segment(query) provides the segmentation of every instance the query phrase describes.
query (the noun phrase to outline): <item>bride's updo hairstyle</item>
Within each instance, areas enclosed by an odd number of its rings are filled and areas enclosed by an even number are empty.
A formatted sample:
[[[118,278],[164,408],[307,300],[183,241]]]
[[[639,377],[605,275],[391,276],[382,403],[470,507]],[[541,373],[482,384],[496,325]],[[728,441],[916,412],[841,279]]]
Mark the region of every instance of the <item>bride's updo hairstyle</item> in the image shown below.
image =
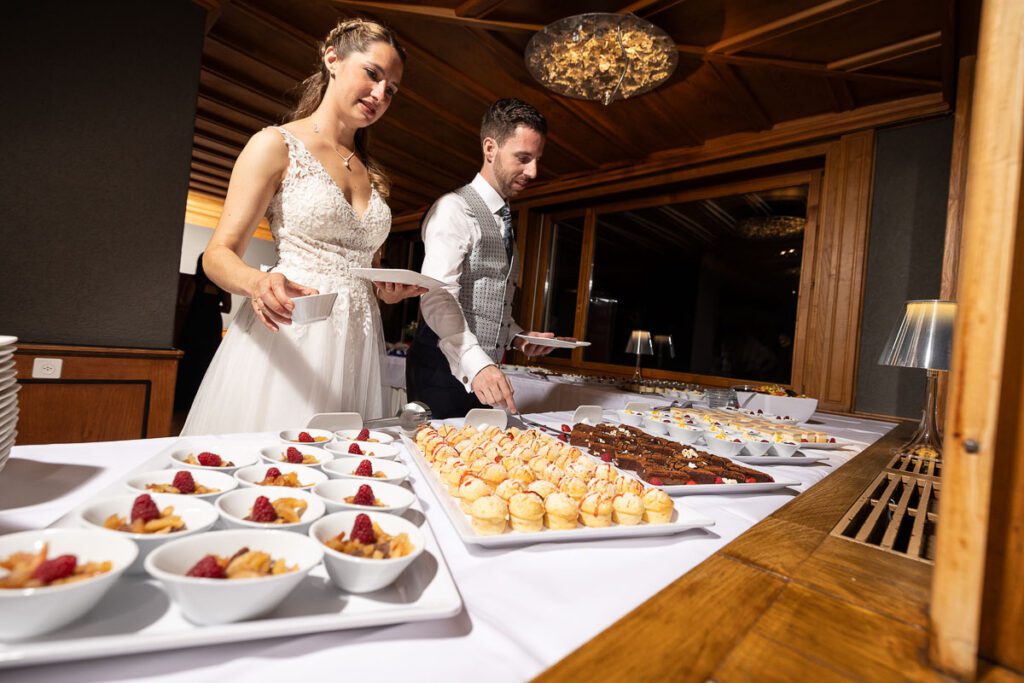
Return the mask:
[[[394,48],[404,65],[406,60],[406,54],[393,31],[378,22],[357,18],[340,21],[319,46],[319,69],[301,83],[301,98],[294,111],[286,117],[286,121],[292,121],[310,116],[322,102],[330,77],[323,57],[328,47],[333,47],[339,60],[345,60],[351,53],[367,51],[373,42],[383,42]],[[369,128],[359,128],[354,137],[354,151],[366,167],[372,185],[385,200],[389,197],[391,184],[383,168],[368,152]]]

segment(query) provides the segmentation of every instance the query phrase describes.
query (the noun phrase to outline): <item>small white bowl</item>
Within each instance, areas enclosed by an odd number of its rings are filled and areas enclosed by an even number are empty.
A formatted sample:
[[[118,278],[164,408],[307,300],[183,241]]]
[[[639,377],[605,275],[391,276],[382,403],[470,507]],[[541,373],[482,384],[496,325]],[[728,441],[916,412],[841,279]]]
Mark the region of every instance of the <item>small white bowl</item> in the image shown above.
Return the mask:
[[[321,467],[324,463],[329,462],[335,458],[335,454],[322,448],[311,447],[308,445],[302,446],[279,444],[265,447],[260,450],[262,460],[275,465],[284,464],[294,464],[288,462],[285,458],[285,454],[289,448],[296,448],[301,453],[316,458],[318,462],[315,464],[304,464],[304,466],[317,468]]]
[[[236,488],[239,484],[234,477],[228,474],[210,469],[172,468],[134,475],[125,481],[126,488],[135,493],[154,493],[146,488],[146,484],[171,484],[176,474],[184,470],[191,472],[194,481],[208,488],[219,489],[216,493],[196,494],[167,494],[171,495],[182,495],[211,501],[221,495]]]
[[[52,528],[36,531],[26,531],[0,536],[0,558],[6,558],[17,552],[40,552],[43,543],[49,543],[47,558],[52,559],[64,554],[74,554],[80,563],[111,561],[112,570],[92,578],[57,586],[21,589],[0,589],[0,640],[15,640],[35,636],[55,630],[73,621],[90,610],[100,601],[121,575],[136,559],[139,549],[131,539],[93,530]]]
[[[781,457],[792,457],[800,447],[800,444],[794,443],[771,443],[771,449],[774,454]]]
[[[350,457],[338,457],[333,461],[324,465],[323,470],[331,479],[353,479],[368,483],[380,482],[392,484],[401,484],[409,475],[409,469],[402,463],[386,459],[371,459],[371,465],[375,473],[379,472],[385,474],[384,478],[358,476],[353,473],[359,464],[368,458],[361,456],[352,456]]]
[[[322,429],[302,428],[300,429],[287,429],[279,432],[279,437],[281,441],[290,445],[314,447],[322,447],[335,439],[332,431]],[[299,435],[304,432],[314,439],[322,436],[325,440],[324,441],[304,442],[299,440]]]
[[[300,325],[323,321],[327,319],[330,315],[337,297],[337,293],[327,293],[321,294],[295,297],[291,299],[294,306],[292,313],[292,323]]]
[[[325,446],[325,450],[329,451],[339,457],[370,457],[384,459],[393,459],[397,458],[399,454],[399,450],[397,446],[385,444],[355,441],[336,441]],[[352,444],[357,444],[362,452],[361,456],[350,453],[349,451]]]
[[[384,432],[370,430],[369,437],[365,441],[371,443],[389,444],[394,441],[394,437]],[[334,432],[336,439],[340,441],[353,441],[358,440],[357,437],[361,432],[361,430],[349,429],[351,430],[340,430]]]
[[[295,490],[310,490],[318,484],[328,480],[328,476],[319,470],[306,466],[281,463],[279,464],[256,464],[236,471],[234,477],[242,487],[262,487],[257,483],[266,478],[266,473],[271,467],[275,467],[283,474],[297,472],[299,482],[307,485]]]
[[[249,487],[235,490],[219,498],[215,504],[225,525],[230,528],[256,528],[291,531],[305,534],[312,522],[325,515],[326,507],[322,500],[308,491],[286,487],[268,487]],[[271,502],[279,498],[293,498],[305,500],[308,506],[297,523],[267,523],[250,521],[245,519],[250,513],[256,499],[261,496],[266,496]]]
[[[617,410],[616,413],[623,424],[640,427],[639,426],[643,423],[644,415],[624,410]]]
[[[218,624],[234,622],[255,617],[273,611],[322,559],[324,546],[303,535],[282,531],[262,529],[233,529],[205,533],[167,543],[150,554],[145,563],[146,571],[160,582],[188,619],[198,624]],[[230,557],[243,547],[268,553],[274,559],[284,559],[287,564],[298,567],[297,571],[263,578],[239,579],[219,579],[188,577],[186,573],[207,554]]]
[[[743,450],[749,455],[755,457],[763,456],[767,453],[771,446],[771,443],[767,441],[743,439]]]
[[[719,439],[711,437],[706,439],[706,450],[714,455],[722,457],[731,457],[739,454],[743,448],[744,445],[742,441],[734,441],[731,436],[728,440]]]
[[[170,456],[170,462],[172,466],[221,472],[231,474],[238,469],[254,464],[260,460],[255,452],[238,448],[229,444],[197,441],[187,447],[178,449],[172,452]],[[198,462],[199,453],[208,452],[219,455],[223,461],[234,463],[230,466],[212,467],[184,462],[190,454],[195,456]]]
[[[385,512],[400,514],[410,507],[416,499],[415,495],[403,487],[392,484],[369,482],[363,479],[332,479],[314,486],[313,493],[323,500],[329,513],[347,510]],[[384,507],[356,505],[345,502],[344,498],[354,496],[360,487],[367,483],[372,489],[376,498],[384,503]]]
[[[364,513],[385,532],[393,536],[406,533],[414,547],[413,552],[401,558],[387,559],[360,558],[336,551],[323,543],[343,532],[349,536],[359,511],[344,511],[328,515],[315,522],[309,530],[309,536],[323,548],[325,568],[334,584],[343,590],[352,593],[365,593],[381,589],[392,583],[422,554],[425,544],[423,532],[413,523],[397,515],[375,512]]]
[[[205,531],[212,527],[219,518],[219,514],[211,503],[192,497],[175,494],[150,494],[160,511],[169,506],[174,506],[174,514],[181,517],[185,525],[185,529],[165,534],[138,534],[107,529],[102,525],[110,515],[116,514],[130,521],[130,513],[137,494],[122,494],[98,499],[85,504],[77,510],[76,515],[79,526],[89,529],[95,529],[135,541],[139,549],[138,556],[128,569],[126,573],[142,573],[145,557],[159,546],[175,539]]]
[[[703,431],[695,428],[678,425],[670,422],[667,426],[669,436],[685,445],[689,445],[694,443],[702,436]]]
[[[655,418],[646,414],[643,418],[643,427],[653,434],[660,435],[664,435],[668,434],[668,425],[659,418]]]

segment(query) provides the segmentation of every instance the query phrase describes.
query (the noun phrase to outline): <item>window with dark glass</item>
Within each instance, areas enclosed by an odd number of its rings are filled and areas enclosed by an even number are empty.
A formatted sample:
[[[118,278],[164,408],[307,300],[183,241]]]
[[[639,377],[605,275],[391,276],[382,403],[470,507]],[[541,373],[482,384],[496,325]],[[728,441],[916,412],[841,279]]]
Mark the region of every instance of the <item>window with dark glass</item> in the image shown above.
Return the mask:
[[[575,316],[580,268],[580,257],[583,242],[584,218],[580,216],[553,220],[551,226],[550,248],[547,272],[548,276],[545,282],[543,324],[541,329],[554,332],[558,336],[572,337],[574,332]]]

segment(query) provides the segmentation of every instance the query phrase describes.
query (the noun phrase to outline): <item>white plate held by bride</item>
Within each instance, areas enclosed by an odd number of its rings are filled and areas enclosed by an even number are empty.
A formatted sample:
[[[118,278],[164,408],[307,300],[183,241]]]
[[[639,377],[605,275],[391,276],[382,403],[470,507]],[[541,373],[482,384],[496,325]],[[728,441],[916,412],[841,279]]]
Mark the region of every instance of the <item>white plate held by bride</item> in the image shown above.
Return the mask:
[[[395,283],[423,287],[429,291],[440,287],[444,284],[438,280],[410,270],[402,269],[368,268],[351,268],[348,272],[354,276],[376,282]]]
[[[585,341],[572,341],[555,338],[528,336],[530,335],[520,334],[515,335],[523,339],[528,343],[547,347],[572,349],[590,346],[592,343]]]
[[[331,313],[338,293],[320,294],[292,298],[294,306],[292,313],[292,322],[296,324],[308,324],[326,320]]]

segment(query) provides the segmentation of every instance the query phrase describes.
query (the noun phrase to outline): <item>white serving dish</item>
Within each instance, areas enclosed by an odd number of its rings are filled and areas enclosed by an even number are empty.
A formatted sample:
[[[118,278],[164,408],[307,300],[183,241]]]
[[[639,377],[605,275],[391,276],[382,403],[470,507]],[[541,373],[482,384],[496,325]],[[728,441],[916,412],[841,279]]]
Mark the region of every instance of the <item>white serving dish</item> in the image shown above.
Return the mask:
[[[731,437],[727,439],[718,439],[705,433],[705,442],[707,452],[720,457],[732,457],[740,453],[744,446],[743,441],[734,441]]]
[[[320,563],[323,554],[320,546],[307,537],[299,534],[263,529],[233,529],[205,533],[167,543],[150,554],[145,563],[146,572],[156,578],[188,619],[198,624],[225,624],[261,616],[273,610],[306,576],[313,567]],[[231,556],[243,547],[268,553],[274,559],[283,558],[288,565],[297,567],[296,571],[267,577],[232,580],[190,577],[186,575],[190,568],[208,554]]]
[[[306,634],[448,618],[457,615],[462,609],[461,598],[429,524],[424,520],[420,526],[425,536],[426,552],[392,585],[375,593],[342,595],[333,588],[322,564],[315,567],[289,596],[287,602],[264,619],[255,619],[224,626],[212,625],[200,627],[185,619],[177,605],[167,599],[157,581],[144,575],[123,575],[117,583],[117,595],[109,594],[83,619],[70,628],[39,639],[0,643],[0,668],[117,656],[237,642],[249,642],[266,638],[291,638]],[[156,469],[165,464],[170,452],[184,443],[179,440],[130,472],[127,476]],[[54,525],[61,528],[72,527],[76,524],[73,514],[68,514]],[[101,495],[114,494],[123,490],[119,482],[104,490]],[[418,502],[414,507],[418,516],[423,519]]]
[[[265,529],[291,531],[299,533],[306,533],[312,523],[324,515],[327,510],[322,500],[308,491],[294,488],[264,486],[266,487],[248,487],[235,490],[220,497],[215,504],[225,527],[232,528]],[[256,499],[261,496],[266,496],[271,502],[280,498],[292,498],[304,500],[307,504],[307,508],[300,517],[300,521],[296,523],[263,523],[246,520]]]
[[[67,584],[48,587],[0,590],[0,640],[15,640],[29,638],[59,629],[90,611],[116,583],[119,577],[136,559],[139,549],[131,540],[92,530],[74,529],[46,529],[35,531],[26,531],[0,536],[0,558],[5,558],[17,552],[39,552],[45,542],[49,544],[47,558],[52,559],[65,554],[74,554],[80,563],[111,561],[112,570],[92,578]]]
[[[396,446],[389,444],[354,441],[337,441],[325,446],[326,450],[338,457],[369,457],[379,459],[393,459],[397,458],[399,454],[399,450]],[[357,444],[362,452],[361,455],[355,455],[349,452],[352,444]]]
[[[663,436],[668,434],[668,425],[663,420],[644,414],[642,424],[644,429],[653,434]]]
[[[801,450],[838,450],[846,448],[852,445],[851,443],[838,441],[834,442],[802,442],[798,445]]]
[[[429,291],[443,286],[443,282],[414,271],[403,269],[371,268],[351,268],[347,271],[350,275],[368,280],[372,282],[380,282],[402,284],[423,287]]]
[[[168,459],[172,467],[182,467],[222,472],[230,474],[239,469],[256,463],[259,459],[257,453],[250,449],[240,447],[225,440],[200,438],[195,440],[180,442],[177,448],[171,452]],[[184,462],[190,453],[197,458],[201,452],[209,452],[219,455],[223,461],[233,463],[232,466],[210,467]]]
[[[769,453],[781,457],[790,457],[800,449],[800,445],[793,443],[772,443]]]
[[[316,485],[329,479],[322,471],[306,466],[283,463],[277,464],[261,463],[237,470],[234,477],[242,487],[262,487],[257,483],[265,478],[267,470],[272,467],[276,467],[283,475],[291,472],[297,472],[299,482],[307,485],[297,490],[310,490]]]
[[[394,437],[384,432],[371,430],[368,430],[369,434],[368,439],[361,441],[369,443],[390,444],[394,441]],[[347,429],[334,432],[335,438],[339,441],[359,441],[356,437],[363,431],[359,429]]]
[[[337,297],[337,293],[327,293],[321,294],[295,297],[291,299],[294,306],[292,313],[292,323],[301,325],[319,322],[327,319],[330,315]]]
[[[818,402],[815,398],[801,398],[785,396],[774,396],[753,392],[736,390],[737,402],[741,408],[753,411],[761,410],[765,413],[782,417],[790,417],[785,422],[794,423],[805,422],[813,415],[817,408]]]
[[[333,479],[352,479],[367,483],[380,482],[399,485],[409,477],[409,467],[397,461],[383,458],[371,459],[371,466],[375,472],[380,472],[386,475],[382,478],[357,476],[352,473],[363,460],[368,459],[363,456],[339,457],[323,466],[323,472]]]
[[[771,443],[767,441],[753,440],[744,439],[742,442],[742,450],[737,456],[760,457],[765,455],[771,449]]]
[[[314,447],[322,447],[326,444],[334,440],[334,435],[332,431],[323,429],[309,428],[300,428],[298,429],[287,429],[279,432],[279,439],[288,445]],[[303,432],[308,434],[313,438],[324,437],[324,441],[304,442],[299,440],[299,435]]]
[[[313,540],[322,545],[326,570],[332,581],[341,590],[352,593],[364,593],[378,590],[392,584],[425,550],[424,536],[420,528],[405,518],[391,514],[372,512],[363,513],[355,510],[333,513],[315,522],[309,530],[309,535]],[[390,559],[367,559],[344,554],[322,544],[342,532],[349,536],[356,518],[360,514],[365,514],[385,532],[393,537],[406,532],[415,550],[405,557]]]
[[[592,343],[585,341],[573,341],[555,338],[539,337],[522,334],[515,335],[530,344],[560,349],[571,349],[587,347]]]
[[[671,496],[676,496],[706,494],[760,493],[779,490],[784,488],[801,486],[801,482],[789,481],[776,481],[772,482],[763,482],[727,484],[668,485],[659,487]]]
[[[501,535],[480,535],[473,529],[470,516],[460,510],[458,501],[449,494],[445,485],[439,481],[413,441],[404,435],[402,439],[427,484],[441,503],[442,507],[462,541],[467,544],[489,547],[506,547],[543,542],[582,541],[611,538],[629,538],[674,535],[691,529],[711,527],[715,524],[714,520],[677,503],[669,523],[662,524],[614,525],[607,527],[593,528],[580,525],[574,530],[554,530],[545,528],[537,532],[519,532],[508,529]]]
[[[308,445],[280,444],[264,447],[260,450],[260,454],[263,461],[273,465],[288,464],[294,464],[284,459],[289,448],[295,448],[305,456],[310,456],[317,459],[317,463],[313,464],[299,463],[306,467],[319,468],[324,464],[333,460],[335,456],[333,452],[323,448],[312,447]]]
[[[130,539],[135,542],[139,550],[137,557],[131,566],[126,569],[127,573],[141,573],[147,555],[158,547],[170,541],[187,536],[198,534],[211,528],[219,520],[219,514],[211,503],[193,497],[174,494],[150,494],[156,505],[161,511],[169,506],[174,506],[174,514],[182,518],[185,525],[184,529],[166,534],[139,534],[106,529],[103,525],[105,520],[112,514],[117,514],[129,520],[132,506],[138,494],[118,494],[111,496],[99,497],[80,506],[77,511],[79,526]]]
[[[186,470],[191,473],[195,482],[208,488],[219,489],[216,493],[196,494],[166,494],[170,495],[182,495],[211,501],[221,495],[235,489],[238,485],[238,481],[232,476],[222,472],[214,471],[209,468],[202,469],[186,468],[170,468],[134,475],[125,480],[126,488],[137,495],[143,493],[154,493],[146,488],[146,484],[171,484],[177,473]]]
[[[332,513],[344,510],[355,510],[365,512],[386,512],[394,514],[401,514],[411,506],[416,500],[416,496],[406,488],[392,484],[369,482],[364,479],[332,479],[314,486],[312,493],[325,502],[328,512]],[[355,495],[360,487],[369,484],[376,498],[384,503],[384,507],[373,507],[346,503],[344,499]]]
[[[739,455],[732,458],[734,460],[745,464],[754,465],[810,465],[828,461],[828,456],[823,456],[803,455],[798,451],[795,455],[786,457],[766,455],[758,457]]]
[[[644,422],[644,415],[624,410],[617,410],[616,413],[621,422],[627,425],[639,427]]]
[[[669,436],[673,439],[685,445],[690,445],[695,443],[700,439],[703,434],[702,430],[692,427],[678,425],[670,422],[667,426]]]

